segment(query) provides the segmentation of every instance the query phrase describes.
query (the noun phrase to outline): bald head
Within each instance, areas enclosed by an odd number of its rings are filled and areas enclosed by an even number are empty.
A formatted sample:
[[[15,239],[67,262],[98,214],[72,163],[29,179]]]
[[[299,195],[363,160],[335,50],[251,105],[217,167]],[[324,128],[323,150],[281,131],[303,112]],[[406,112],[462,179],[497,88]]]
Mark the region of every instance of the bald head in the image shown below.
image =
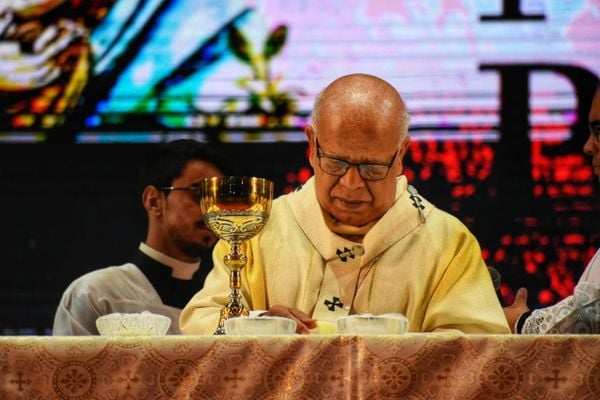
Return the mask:
[[[312,124],[317,128],[321,119],[333,115],[345,115],[348,122],[358,124],[376,126],[383,124],[397,124],[399,137],[404,136],[408,130],[409,115],[403,100],[397,90],[387,82],[377,77],[366,74],[351,74],[339,78],[331,83],[317,96],[312,113]]]

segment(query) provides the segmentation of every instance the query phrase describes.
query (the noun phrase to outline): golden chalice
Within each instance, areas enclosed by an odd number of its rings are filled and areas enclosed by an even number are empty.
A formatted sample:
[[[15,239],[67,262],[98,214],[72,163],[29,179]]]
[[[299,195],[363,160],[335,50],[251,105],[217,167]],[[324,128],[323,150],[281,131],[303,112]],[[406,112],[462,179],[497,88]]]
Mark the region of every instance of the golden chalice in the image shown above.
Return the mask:
[[[230,271],[230,302],[221,309],[220,318],[216,334],[224,334],[224,322],[231,317],[245,316],[249,314],[247,307],[241,302],[242,297],[240,293],[241,283],[241,270],[247,262],[247,258],[240,249],[242,243],[256,235],[262,228],[268,219],[272,202],[274,185],[272,181],[263,178],[231,176],[227,177],[206,179],[201,182],[201,191],[200,206],[207,224],[216,235],[230,244],[232,250],[224,258],[224,262]]]

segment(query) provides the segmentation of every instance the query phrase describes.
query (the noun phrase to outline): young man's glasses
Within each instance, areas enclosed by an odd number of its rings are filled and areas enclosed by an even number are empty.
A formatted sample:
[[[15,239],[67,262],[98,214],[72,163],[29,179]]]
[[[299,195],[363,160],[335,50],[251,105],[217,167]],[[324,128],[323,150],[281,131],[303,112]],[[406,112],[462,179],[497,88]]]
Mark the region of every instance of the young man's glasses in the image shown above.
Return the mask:
[[[194,200],[198,202],[200,201],[201,195],[200,190],[200,186],[197,184],[193,184],[187,187],[175,187],[171,186],[167,187],[160,187],[158,188],[160,191],[167,192],[178,190],[183,191],[189,191],[192,195]]]
[[[359,173],[360,177],[364,180],[374,181],[381,180],[387,177],[389,170],[393,164],[399,151],[397,149],[391,160],[387,164],[369,163],[355,163],[327,156],[322,154],[318,140],[316,138],[316,145],[317,155],[319,162],[319,166],[325,173],[336,176],[343,176],[351,166],[355,166]]]

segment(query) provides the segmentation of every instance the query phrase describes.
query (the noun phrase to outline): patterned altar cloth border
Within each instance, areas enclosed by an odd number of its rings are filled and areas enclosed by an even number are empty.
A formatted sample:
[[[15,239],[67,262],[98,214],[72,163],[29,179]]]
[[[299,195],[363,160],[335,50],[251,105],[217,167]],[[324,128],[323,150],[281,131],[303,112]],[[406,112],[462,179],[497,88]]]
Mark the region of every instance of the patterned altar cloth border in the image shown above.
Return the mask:
[[[305,335],[260,337],[192,336],[142,337],[0,337],[0,399],[137,399],[396,399],[600,399],[600,336],[588,335],[535,336],[501,335],[409,334],[400,336],[373,336]]]

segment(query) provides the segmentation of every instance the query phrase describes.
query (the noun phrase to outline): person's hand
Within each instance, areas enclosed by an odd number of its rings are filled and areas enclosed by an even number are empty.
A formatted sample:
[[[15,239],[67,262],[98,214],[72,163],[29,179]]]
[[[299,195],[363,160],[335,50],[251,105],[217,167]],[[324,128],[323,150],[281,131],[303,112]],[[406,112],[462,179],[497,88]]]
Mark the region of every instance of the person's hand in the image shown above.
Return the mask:
[[[521,315],[530,310],[527,304],[527,297],[528,293],[526,288],[522,287],[518,289],[518,290],[515,296],[514,302],[509,306],[503,308],[504,313],[512,333],[515,333],[515,326]]]
[[[297,309],[284,306],[280,305],[275,305],[268,310],[264,315],[271,316],[275,316],[288,318],[296,321],[297,324],[296,333],[301,334],[306,334],[310,333],[310,329],[313,329],[317,327],[316,321],[308,316],[303,312]]]

